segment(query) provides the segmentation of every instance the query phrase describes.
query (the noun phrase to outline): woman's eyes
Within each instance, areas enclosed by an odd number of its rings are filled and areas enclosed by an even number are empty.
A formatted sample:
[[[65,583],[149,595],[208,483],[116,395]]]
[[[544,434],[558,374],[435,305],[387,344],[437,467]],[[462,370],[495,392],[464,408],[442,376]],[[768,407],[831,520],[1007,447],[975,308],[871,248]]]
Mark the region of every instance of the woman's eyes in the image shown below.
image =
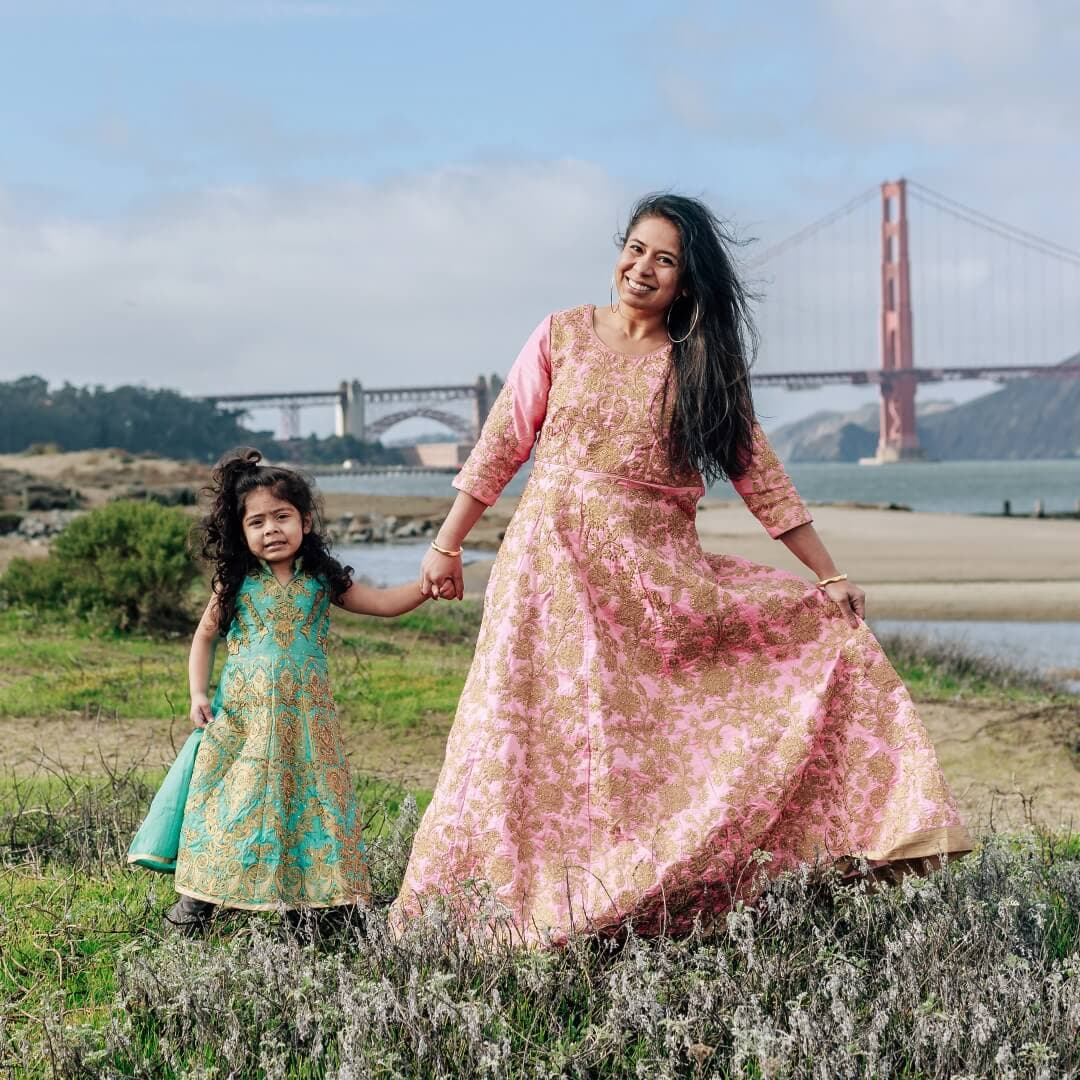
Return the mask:
[[[631,243],[627,245],[627,250],[635,254],[642,254],[644,250],[640,244],[635,243]],[[659,256],[657,261],[666,266],[674,266],[676,262],[668,256]]]

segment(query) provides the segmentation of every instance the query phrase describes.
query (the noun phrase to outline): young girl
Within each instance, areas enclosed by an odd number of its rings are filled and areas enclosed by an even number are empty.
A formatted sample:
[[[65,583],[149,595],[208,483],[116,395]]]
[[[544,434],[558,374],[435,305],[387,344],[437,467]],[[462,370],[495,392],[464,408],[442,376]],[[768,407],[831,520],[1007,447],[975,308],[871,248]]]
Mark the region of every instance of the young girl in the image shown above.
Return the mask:
[[[145,840],[155,809],[132,845],[129,861],[169,872],[174,862],[178,900],[166,915],[167,922],[190,932],[204,924],[217,905],[244,909],[321,908],[364,904],[370,898],[359,814],[327,674],[328,609],[331,603],[356,613],[385,616],[403,614],[425,601],[416,582],[381,590],[352,580],[350,571],[330,555],[312,490],[299,474],[284,468],[261,466],[257,450],[242,448],[228,453],[212,472],[212,508],[201,524],[202,555],[213,568],[213,593],[194,635],[189,662],[191,720],[202,732],[190,778],[176,853],[159,850]],[[213,702],[207,697],[214,643],[224,637],[229,652]],[[170,774],[158,798],[184,785]],[[172,771],[185,769],[180,757]]]

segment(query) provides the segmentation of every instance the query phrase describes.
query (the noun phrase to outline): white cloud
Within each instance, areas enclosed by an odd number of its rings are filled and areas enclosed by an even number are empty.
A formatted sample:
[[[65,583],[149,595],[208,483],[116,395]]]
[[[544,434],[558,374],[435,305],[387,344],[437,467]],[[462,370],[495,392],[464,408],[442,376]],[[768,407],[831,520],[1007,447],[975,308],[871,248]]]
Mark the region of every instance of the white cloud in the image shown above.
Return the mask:
[[[333,387],[342,379],[359,378],[368,385],[472,379],[479,373],[505,372],[530,330],[551,309],[604,297],[613,255],[611,237],[628,202],[606,174],[586,164],[567,162],[542,165],[447,169],[378,186],[340,185],[292,189],[245,187],[213,190],[136,215],[108,221],[26,215],[0,193],[0,325],[0,379],[35,373],[54,381],[114,384],[126,381],[172,386],[191,393]]]

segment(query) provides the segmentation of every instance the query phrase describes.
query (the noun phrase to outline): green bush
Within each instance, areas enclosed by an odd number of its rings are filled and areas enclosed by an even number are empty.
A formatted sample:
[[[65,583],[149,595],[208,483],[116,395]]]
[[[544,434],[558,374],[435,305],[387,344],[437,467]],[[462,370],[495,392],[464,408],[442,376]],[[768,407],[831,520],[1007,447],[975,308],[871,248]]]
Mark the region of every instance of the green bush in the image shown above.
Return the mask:
[[[8,605],[27,607],[42,612],[65,612],[97,619],[115,630],[156,632],[187,629],[192,621],[188,603],[189,591],[198,571],[186,548],[190,520],[183,512],[151,502],[116,502],[75,519],[56,539],[47,560],[14,560],[0,583],[0,596]]]

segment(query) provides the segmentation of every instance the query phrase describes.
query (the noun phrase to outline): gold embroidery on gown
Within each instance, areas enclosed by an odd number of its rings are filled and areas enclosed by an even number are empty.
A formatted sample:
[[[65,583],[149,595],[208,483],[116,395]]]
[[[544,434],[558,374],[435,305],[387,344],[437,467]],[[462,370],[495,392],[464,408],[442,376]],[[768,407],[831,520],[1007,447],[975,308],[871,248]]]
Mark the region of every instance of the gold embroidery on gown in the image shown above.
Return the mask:
[[[321,580],[301,571],[283,587],[266,566],[243,583],[227,639],[228,653],[212,708],[215,719],[207,726],[197,755],[187,801],[176,869],[176,888],[181,893],[223,905],[250,909],[351,904],[369,899],[369,885],[361,838],[362,827],[327,673],[329,598]]]
[[[435,896],[469,907],[474,882],[486,882],[517,935],[529,942],[633,919],[641,932],[686,927],[697,914],[723,910],[741,886],[753,851],[769,851],[772,870],[850,854],[885,860],[968,850],[971,844],[909,696],[865,624],[853,631],[831,602],[799,576],[702,550],[694,524],[701,477],[672,474],[659,404],[671,361],[669,349],[644,357],[619,356],[598,341],[589,308],[577,308],[545,319],[523,349],[455,486],[490,504],[535,447],[534,464],[490,576],[482,625],[434,796],[421,824],[393,916],[399,924]],[[755,428],[752,466],[734,486],[772,537],[811,519],[762,431]]]

